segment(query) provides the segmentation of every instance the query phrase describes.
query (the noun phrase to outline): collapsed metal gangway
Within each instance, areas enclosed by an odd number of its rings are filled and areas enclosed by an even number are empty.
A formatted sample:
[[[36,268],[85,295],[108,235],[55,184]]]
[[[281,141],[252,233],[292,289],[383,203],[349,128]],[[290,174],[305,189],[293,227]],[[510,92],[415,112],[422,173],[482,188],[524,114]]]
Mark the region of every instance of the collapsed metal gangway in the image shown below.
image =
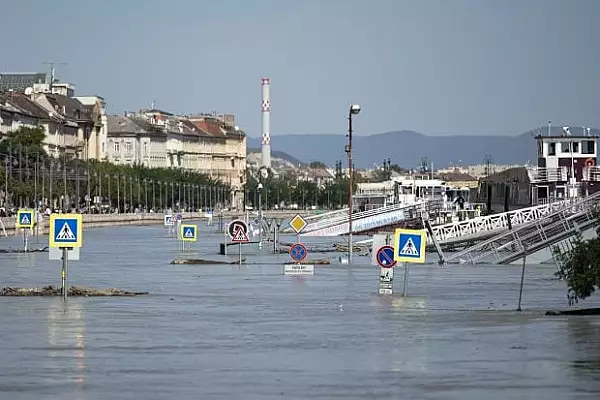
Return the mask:
[[[594,227],[595,223],[595,215],[594,211],[600,204],[600,192],[585,198],[562,203],[562,207],[544,216],[513,228],[474,245],[462,251],[444,257],[446,263],[493,264],[507,264],[518,260],[524,256],[533,254],[542,250],[547,250],[550,246],[558,244],[565,240]]]

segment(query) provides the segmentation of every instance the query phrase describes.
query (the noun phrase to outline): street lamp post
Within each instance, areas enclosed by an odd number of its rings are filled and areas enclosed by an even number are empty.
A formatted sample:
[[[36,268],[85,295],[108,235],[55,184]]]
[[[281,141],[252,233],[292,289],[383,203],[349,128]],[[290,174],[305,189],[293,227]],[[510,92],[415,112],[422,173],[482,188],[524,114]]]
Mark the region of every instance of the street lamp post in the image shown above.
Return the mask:
[[[259,218],[259,249],[263,248],[262,247],[262,240],[263,236],[262,231],[262,222],[263,218],[262,209],[262,191],[263,187],[262,183],[258,183],[257,188],[258,192]]]
[[[352,263],[353,244],[352,243],[353,236],[352,232],[353,228],[352,223],[353,201],[352,202],[353,182],[353,172],[352,149],[352,121],[353,115],[356,115],[360,113],[361,109],[360,105],[354,104],[350,106],[348,117],[348,143],[345,148],[348,158],[349,177],[348,192],[348,225],[349,229],[348,238],[348,264]]]

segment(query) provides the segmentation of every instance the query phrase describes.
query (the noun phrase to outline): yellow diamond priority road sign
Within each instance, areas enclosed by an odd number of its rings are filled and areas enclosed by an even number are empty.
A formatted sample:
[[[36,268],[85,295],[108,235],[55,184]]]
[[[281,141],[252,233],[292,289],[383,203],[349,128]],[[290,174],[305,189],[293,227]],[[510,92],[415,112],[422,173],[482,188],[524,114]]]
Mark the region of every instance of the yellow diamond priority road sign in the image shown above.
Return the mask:
[[[297,234],[300,234],[305,228],[308,224],[298,213],[295,217],[290,220],[289,225]]]

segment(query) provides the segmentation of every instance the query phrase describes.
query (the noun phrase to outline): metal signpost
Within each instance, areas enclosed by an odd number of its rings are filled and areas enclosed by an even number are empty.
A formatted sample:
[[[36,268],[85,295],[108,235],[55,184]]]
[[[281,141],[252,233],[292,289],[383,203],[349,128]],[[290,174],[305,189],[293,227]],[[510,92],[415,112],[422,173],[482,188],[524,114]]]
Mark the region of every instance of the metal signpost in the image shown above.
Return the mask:
[[[308,224],[301,215],[297,214],[289,221],[289,225],[296,234],[297,243],[290,247],[290,257],[294,262],[294,264],[284,264],[284,275],[314,275],[314,265],[301,264],[306,258],[308,254],[308,250],[300,241],[300,233],[305,229]]]
[[[189,241],[193,242],[197,241],[197,227],[198,226],[189,224],[190,225],[184,225],[182,224],[180,228],[180,235],[181,247],[182,251],[185,251],[185,243]]]
[[[62,291],[63,299],[66,301],[68,294],[68,280],[67,282],[68,268],[69,250],[82,247],[82,241],[83,237],[82,233],[83,223],[81,214],[51,214],[49,226],[49,247],[54,248],[58,248],[62,250]]]
[[[173,216],[170,214],[165,214],[164,217],[164,226],[166,227],[168,231],[167,235],[170,236],[171,236],[171,231],[174,224]]]
[[[17,213],[16,225],[17,229],[21,228],[23,235],[23,241],[24,251],[27,252],[28,250],[28,239],[29,231],[33,229],[35,220],[34,219],[34,210],[19,210]]]
[[[182,215],[180,211],[176,216],[176,223],[177,225],[176,229],[173,230],[174,237],[180,232],[180,228],[182,223]]]
[[[393,294],[393,276],[394,278],[393,268],[397,263],[394,259],[394,248],[388,245],[384,245],[379,248],[376,253],[376,258],[377,262],[380,267],[380,273],[379,294],[384,294],[389,295]]]
[[[242,265],[242,243],[246,243],[249,241],[248,232],[248,226],[243,220],[237,219],[230,222],[227,228],[227,232],[231,239],[233,243],[238,243],[239,255],[239,264]]]
[[[296,243],[290,247],[290,252],[289,250],[290,257],[294,262],[294,264],[284,264],[284,275],[314,275],[314,265],[304,264],[300,264],[308,257],[308,251],[306,247],[301,243]]]
[[[394,248],[394,260],[398,262],[403,262],[405,270],[404,277],[404,281],[403,296],[407,296],[409,268],[409,263],[425,263],[426,249],[427,235],[426,230],[404,229],[395,229]]]

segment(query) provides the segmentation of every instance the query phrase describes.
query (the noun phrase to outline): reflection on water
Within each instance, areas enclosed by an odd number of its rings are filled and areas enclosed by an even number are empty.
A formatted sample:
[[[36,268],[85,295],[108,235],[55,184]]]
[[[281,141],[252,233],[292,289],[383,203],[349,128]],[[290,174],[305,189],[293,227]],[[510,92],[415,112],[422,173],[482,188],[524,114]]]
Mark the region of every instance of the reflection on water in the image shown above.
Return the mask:
[[[600,372],[600,319],[581,316],[575,316],[567,319],[567,324],[569,336],[569,345],[572,353],[576,356],[570,365],[575,369],[575,374],[582,373],[591,373],[595,375]]]
[[[73,379],[76,384],[76,389],[83,390],[85,382],[85,312],[77,302],[77,300],[64,302],[58,299],[52,299],[48,308],[48,317],[47,322],[48,332],[47,337],[49,346],[48,353],[48,357],[54,369],[61,370],[66,379]],[[72,360],[74,365],[70,366],[64,364],[67,360]]]
[[[516,312],[521,268],[508,266],[463,266],[440,268],[433,264],[411,267],[410,297],[401,297],[402,278],[394,283],[395,296],[378,296],[379,268],[368,265],[369,257],[356,257],[354,266],[336,264],[316,266],[315,276],[283,276],[282,264],[290,259],[285,253],[275,257],[250,245],[243,250],[250,265],[170,265],[171,260],[181,255],[176,241],[166,237],[162,227],[128,227],[87,231],[81,260],[70,263],[69,282],[77,284],[152,292],[149,296],[134,298],[70,298],[65,306],[60,298],[0,298],[0,399],[20,400],[44,398],[77,399],[252,399],[286,398],[402,399],[407,398],[497,400],[531,398],[600,398],[599,317],[544,317],[543,310],[564,306],[565,283],[548,279],[555,269],[537,266],[527,271],[523,299],[524,313]],[[49,261],[46,253],[31,255],[0,255],[0,281],[3,285],[33,286],[60,282],[60,262]],[[216,254],[224,235],[208,232],[205,224],[199,224],[199,242],[190,244],[189,256],[237,261],[237,252],[226,258]]]

